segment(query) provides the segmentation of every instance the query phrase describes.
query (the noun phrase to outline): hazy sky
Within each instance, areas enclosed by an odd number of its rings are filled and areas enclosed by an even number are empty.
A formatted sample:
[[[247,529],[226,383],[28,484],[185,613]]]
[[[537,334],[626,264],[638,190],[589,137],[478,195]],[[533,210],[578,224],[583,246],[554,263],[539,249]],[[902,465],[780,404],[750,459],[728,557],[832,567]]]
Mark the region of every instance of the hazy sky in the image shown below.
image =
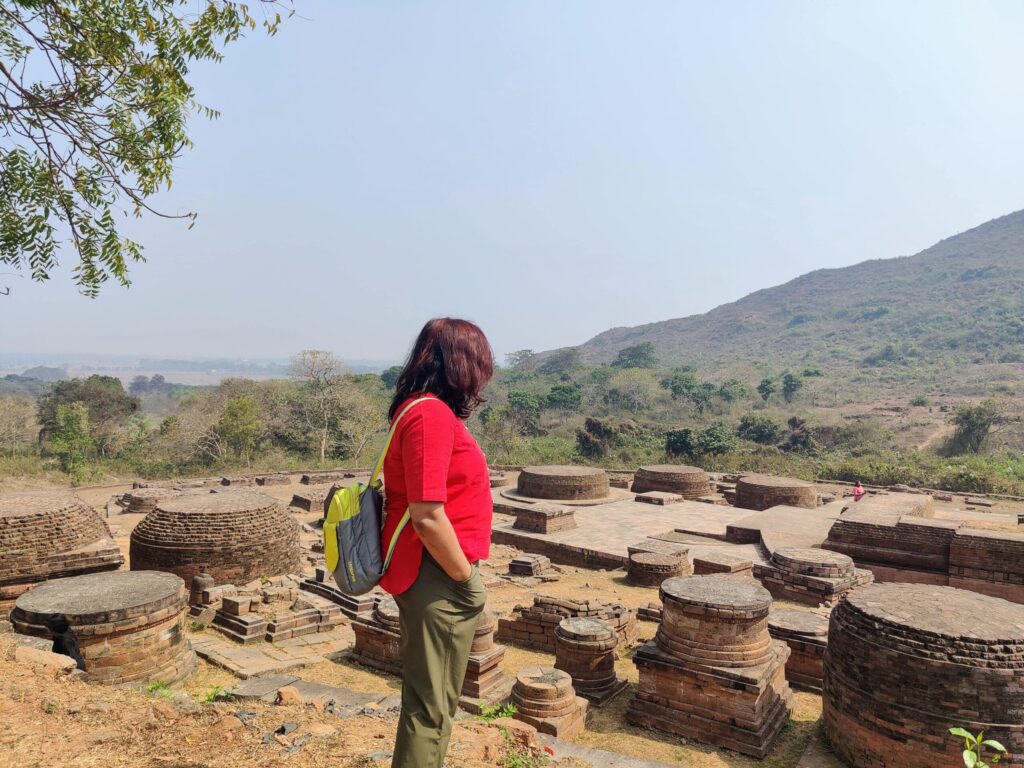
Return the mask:
[[[192,122],[196,148],[182,159],[164,210],[198,210],[197,227],[156,220],[128,225],[144,242],[150,263],[135,267],[131,290],[108,284],[97,301],[81,297],[62,275],[45,286],[1,277],[13,294],[0,300],[0,352],[123,352],[137,355],[283,357],[303,348],[328,348],[348,358],[399,359],[425,318],[446,313],[480,322],[498,352],[578,344],[604,329],[695,314],[814,269],[913,253],[947,236],[1024,206],[1024,44],[1024,5],[1018,2],[779,2],[529,1],[399,2],[297,0],[298,12],[273,40],[260,35],[229,48],[225,62],[195,70],[200,100],[222,112],[220,120]]]

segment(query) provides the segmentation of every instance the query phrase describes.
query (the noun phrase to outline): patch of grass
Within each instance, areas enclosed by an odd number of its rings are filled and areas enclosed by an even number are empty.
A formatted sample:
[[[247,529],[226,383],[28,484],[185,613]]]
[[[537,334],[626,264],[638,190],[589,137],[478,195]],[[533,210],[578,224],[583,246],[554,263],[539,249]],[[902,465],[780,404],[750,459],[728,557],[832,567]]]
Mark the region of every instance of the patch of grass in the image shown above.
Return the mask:
[[[475,719],[485,722],[491,722],[498,719],[509,717],[514,717],[518,710],[514,704],[509,703],[504,705],[495,705],[484,707],[479,715]]]
[[[156,681],[147,685],[144,690],[148,694],[160,698],[168,699],[172,697],[173,693],[167,683],[160,681]]]

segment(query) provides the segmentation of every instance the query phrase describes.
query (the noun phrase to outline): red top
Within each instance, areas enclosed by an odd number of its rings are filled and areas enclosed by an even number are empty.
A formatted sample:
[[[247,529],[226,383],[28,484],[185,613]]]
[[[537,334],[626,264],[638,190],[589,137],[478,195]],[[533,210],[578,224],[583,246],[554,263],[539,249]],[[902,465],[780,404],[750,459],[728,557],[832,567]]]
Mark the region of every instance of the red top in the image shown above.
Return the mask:
[[[385,554],[392,535],[409,504],[419,502],[442,502],[464,553],[470,562],[488,558],[493,510],[489,473],[483,452],[464,424],[443,401],[433,399],[415,405],[401,418],[383,466],[386,496],[385,509],[387,517],[382,538]],[[424,546],[410,523],[401,534],[391,563],[380,584],[390,594],[401,594],[415,582],[421,565]],[[400,413],[414,397],[405,401],[395,413]]]

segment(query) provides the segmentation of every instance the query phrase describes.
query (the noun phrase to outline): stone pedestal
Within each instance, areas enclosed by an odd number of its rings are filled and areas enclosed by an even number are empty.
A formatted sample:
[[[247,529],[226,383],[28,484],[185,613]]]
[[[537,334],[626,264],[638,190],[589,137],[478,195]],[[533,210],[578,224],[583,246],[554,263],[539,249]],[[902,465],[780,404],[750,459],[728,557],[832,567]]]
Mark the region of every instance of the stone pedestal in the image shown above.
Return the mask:
[[[491,614],[485,610],[478,619],[466,674],[460,698],[460,707],[473,714],[480,714],[484,708],[501,704],[509,698],[514,681],[499,668],[506,652],[506,647],[494,644],[495,620]]]
[[[736,506],[746,509],[757,510],[764,510],[781,505],[814,509],[817,505],[817,491],[814,484],[791,478],[754,474],[742,476],[736,483]]]
[[[352,625],[355,635],[355,645],[352,652],[353,660],[368,666],[396,675],[401,675],[400,638],[401,640],[398,606],[392,598],[385,598],[377,601],[369,618],[360,617],[353,620]]]
[[[631,490],[636,493],[661,492],[677,494],[685,499],[693,500],[711,493],[712,487],[708,474],[700,468],[682,465],[652,465],[639,468],[635,474]]]
[[[512,689],[512,702],[517,708],[515,718],[535,727],[540,732],[560,738],[570,739],[582,732],[585,727],[588,701],[576,696],[572,684],[572,679],[566,672],[549,668],[534,667],[521,670]]]
[[[766,627],[772,596],[755,582],[722,575],[671,578],[662,584],[663,619],[655,639],[642,646],[633,657],[639,671],[638,691],[627,711],[627,719],[635,725],[650,727],[730,749],[762,759],[788,719],[793,697],[785,678],[785,663],[789,655],[788,646],[771,638]]]
[[[76,657],[87,681],[106,685],[164,683],[170,685],[185,679],[195,668],[195,656],[186,638],[184,625],[188,593],[184,581],[170,573],[122,571],[86,575],[50,581],[21,596],[11,614],[11,620],[16,632],[57,640],[64,652]]]
[[[690,575],[693,570],[688,557],[688,553],[684,552],[680,554],[638,553],[630,555],[627,573],[627,578],[630,583],[640,586],[660,586],[663,581],[671,577]]]
[[[775,639],[783,641],[789,646],[791,653],[786,663],[786,677],[792,688],[819,694],[822,690],[824,656],[827,647],[829,618],[826,613],[779,608],[775,608],[769,616],[768,625],[770,635]]]
[[[873,577],[870,571],[855,568],[852,559],[845,555],[818,548],[780,547],[773,553],[769,563],[753,565],[753,574],[777,599],[786,599],[810,605],[833,605],[853,589],[872,582]]]
[[[823,703],[825,732],[835,754],[853,768],[930,768],[961,763],[962,740],[948,736],[949,727],[961,727],[1002,743],[1010,753],[1000,765],[1024,766],[1024,688],[1024,607],[1004,600],[943,586],[901,583],[875,584],[854,591],[832,611],[825,661]]]
[[[577,694],[589,700],[592,704],[601,705],[623,690],[628,683],[625,679],[616,676],[615,663],[619,639],[613,628],[602,620],[583,618],[568,618],[562,620],[555,630],[555,668],[566,672],[570,675]]]

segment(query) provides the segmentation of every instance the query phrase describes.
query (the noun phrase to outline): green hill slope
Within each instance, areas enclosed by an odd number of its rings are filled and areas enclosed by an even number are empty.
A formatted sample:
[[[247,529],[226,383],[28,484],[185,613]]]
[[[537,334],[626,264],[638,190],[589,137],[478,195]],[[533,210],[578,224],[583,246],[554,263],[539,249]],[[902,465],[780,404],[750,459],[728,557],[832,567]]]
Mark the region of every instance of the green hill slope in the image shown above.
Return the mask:
[[[1021,210],[945,240],[913,256],[864,262],[847,268],[818,270],[779,286],[762,290],[701,315],[606,331],[580,346],[582,363],[609,363],[622,348],[645,342],[653,343],[662,365],[691,364],[710,373],[749,374],[752,368],[768,372],[790,366],[818,366],[830,372],[857,371],[879,379],[901,371],[903,380],[932,379],[935,386],[964,390],[972,385],[972,367],[984,366],[987,382],[1020,372],[1024,354],[1024,214]]]

